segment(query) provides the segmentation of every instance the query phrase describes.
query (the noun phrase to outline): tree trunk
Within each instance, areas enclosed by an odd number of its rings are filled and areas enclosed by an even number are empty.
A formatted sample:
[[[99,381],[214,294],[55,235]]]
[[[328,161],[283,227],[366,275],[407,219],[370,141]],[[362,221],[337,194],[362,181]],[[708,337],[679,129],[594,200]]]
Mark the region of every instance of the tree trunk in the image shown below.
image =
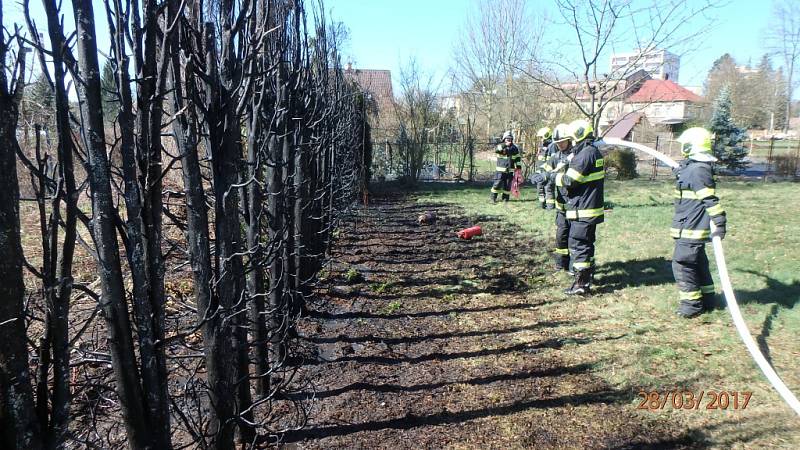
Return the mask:
[[[194,284],[195,301],[197,306],[197,318],[203,334],[205,358],[210,401],[210,432],[213,437],[211,444],[217,450],[232,449],[234,436],[233,407],[231,393],[233,389],[230,373],[231,340],[229,327],[223,325],[218,299],[212,288],[213,273],[211,259],[208,214],[197,148],[197,126],[194,120],[188,120],[194,109],[189,109],[183,114],[178,115],[173,123],[173,131],[181,156],[181,164],[186,200],[187,222],[186,234]],[[194,67],[191,61],[186,62],[185,79],[181,76],[181,63],[177,52],[173,52],[171,62],[173,111],[181,111],[197,97],[191,89],[194,81]],[[173,48],[177,49],[178,36],[174,35]]]
[[[261,248],[261,227],[264,202],[260,184],[264,183],[262,162],[259,156],[259,150],[262,146],[261,131],[258,121],[261,120],[261,102],[256,102],[253,106],[252,114],[248,124],[247,161],[247,178],[249,183],[247,187],[246,217],[247,221],[247,244],[250,261],[247,273],[247,279],[249,328],[252,335],[252,341],[256,372],[256,383],[255,392],[260,397],[270,394],[269,379],[268,334],[264,318],[265,279],[263,266],[264,254]]]
[[[48,315],[48,337],[52,346],[53,382],[52,411],[49,423],[46,419],[47,398],[38,398],[42,425],[48,424],[45,436],[46,444],[49,448],[56,448],[64,445],[69,422],[69,406],[72,399],[69,384],[69,360],[68,335],[69,307],[72,290],[72,268],[77,232],[77,204],[79,195],[74,178],[72,133],[69,115],[69,102],[64,81],[65,77],[62,51],[54,51],[52,56],[56,125],[58,137],[58,155],[60,174],[64,183],[65,195],[65,216],[63,244],[58,264],[57,289],[52,308]],[[54,0],[49,0],[44,2],[51,45],[51,49],[65,49],[66,45]],[[40,376],[39,384],[45,387],[38,392],[46,394],[47,375],[45,370]]]
[[[0,317],[0,404],[0,446],[9,449],[41,448],[39,424],[36,419],[30,376],[24,312],[23,250],[21,245],[19,207],[19,190],[15,155],[18,148],[16,136],[19,98],[14,98],[14,92],[10,92],[6,66],[8,53],[4,37],[0,41],[0,174],[0,230]],[[2,23],[2,4],[0,0],[0,23]]]
[[[166,448],[170,446],[170,430],[169,401],[166,379],[166,366],[164,348],[155,344],[164,340],[164,264],[161,252],[162,218],[162,167],[161,122],[163,111],[160,72],[167,68],[159,68],[157,58],[159,42],[158,6],[155,0],[146,0],[143,7],[144,23],[140,28],[137,19],[134,23],[134,48],[137,66],[137,109],[135,135],[135,152],[132,156],[137,157],[139,173],[133,166],[131,175],[126,173],[126,185],[138,183],[137,196],[144,200],[130,198],[136,205],[137,217],[133,218],[130,228],[136,237],[135,263],[142,285],[135,287],[134,307],[138,336],[143,388],[157,447]],[[169,52],[169,40],[161,51]],[[167,15],[166,21],[171,23],[172,15]],[[137,177],[128,181],[128,175]]]
[[[207,121],[209,128],[209,147],[212,159],[212,174],[215,199],[215,238],[218,294],[221,307],[232,330],[231,367],[233,379],[231,385],[235,387],[234,397],[237,414],[249,409],[252,402],[249,391],[249,372],[247,356],[247,338],[246,321],[239,312],[244,310],[241,249],[241,233],[239,225],[239,203],[237,185],[241,150],[238,143],[241,135],[233,100],[221,81],[217,68],[216,41],[213,37],[213,24],[207,23],[206,28],[206,44],[207,49],[206,74],[208,80],[207,97],[210,101]],[[225,52],[231,50],[229,25],[223,27],[222,48],[225,55],[223,66],[227,75],[232,76],[230,72],[233,57]],[[240,427],[241,441],[250,441],[253,432],[247,427]],[[222,14],[231,14],[230,10],[223,8]]]
[[[76,25],[79,60],[80,79],[77,83],[83,128],[83,139],[89,158],[87,170],[92,197],[92,216],[91,229],[96,249],[98,272],[101,282],[101,305],[104,313],[117,390],[126,427],[128,441],[131,448],[152,448],[154,443],[152,431],[143,399],[125,296],[117,238],[114,222],[116,212],[111,190],[109,162],[106,151],[94,14],[91,0],[73,0],[74,17]]]

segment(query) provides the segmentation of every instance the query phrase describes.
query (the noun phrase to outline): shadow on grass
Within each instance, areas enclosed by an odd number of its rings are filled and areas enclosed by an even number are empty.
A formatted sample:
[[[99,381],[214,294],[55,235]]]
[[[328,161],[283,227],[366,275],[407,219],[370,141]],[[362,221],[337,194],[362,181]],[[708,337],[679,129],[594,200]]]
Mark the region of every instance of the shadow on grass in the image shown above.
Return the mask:
[[[734,289],[737,295],[737,299],[740,304],[750,304],[754,303],[763,304],[775,304],[791,310],[796,304],[800,303],[800,281],[794,281],[790,283],[785,283],[755,271],[749,270],[744,270],[741,272],[764,278],[767,284],[765,288],[754,291],[741,291]]]
[[[376,431],[386,429],[407,430],[423,426],[431,426],[460,423],[483,418],[512,415],[533,408],[538,409],[600,404],[628,403],[632,397],[631,392],[608,389],[603,389],[598,391],[549,398],[529,399],[514,402],[506,405],[454,412],[447,411],[440,413],[421,415],[408,414],[403,417],[393,419],[373,421],[363,423],[338,425],[310,428],[289,434],[285,438],[286,442],[292,442],[302,439],[311,439],[345,435],[365,431]]]
[[[769,338],[774,321],[780,313],[782,308],[789,309],[793,309],[800,301],[800,282],[796,281],[789,283],[785,283],[755,271],[749,270],[744,270],[743,272],[766,279],[767,286],[762,289],[754,291],[740,291],[736,290],[737,300],[741,305],[752,304],[762,304],[767,305],[772,304],[766,316],[761,328],[761,333],[755,337],[761,351],[769,363],[772,364],[769,346],[767,340]]]
[[[567,320],[562,321],[542,321],[531,325],[502,329],[479,330],[463,332],[453,332],[399,337],[363,336],[348,336],[342,335],[324,338],[320,337],[312,337],[307,340],[316,343],[335,343],[339,342],[346,343],[379,342],[391,345],[407,343],[417,343],[435,339],[447,339],[471,337],[493,336],[516,333],[524,331],[529,331],[542,328],[551,328],[576,324],[579,321]]]
[[[356,362],[362,364],[394,365],[406,363],[417,364],[432,361],[448,361],[458,359],[479,358],[487,356],[496,356],[519,352],[536,353],[545,349],[559,349],[566,345],[584,345],[594,342],[616,340],[627,336],[623,335],[598,338],[552,338],[534,343],[521,343],[506,347],[471,351],[449,352],[436,352],[415,356],[400,356],[396,357],[380,356],[357,356],[353,355],[340,357],[333,360],[314,361],[308,364],[319,364],[349,362]]]
[[[672,437],[668,436],[663,439],[644,439],[634,440],[619,446],[609,447],[615,449],[644,449],[703,448],[737,448],[752,441],[756,439],[772,436],[777,436],[790,430],[789,426],[770,423],[770,416],[758,415],[749,417],[744,421],[740,416],[711,424],[706,424],[701,427],[690,428],[678,436]]]
[[[599,285],[598,290],[602,292],[613,291],[635,286],[653,286],[674,283],[670,260],[662,257],[640,260],[615,261],[598,266],[596,277]]]
[[[378,384],[362,382],[352,383],[344,387],[313,393],[300,393],[295,395],[300,398],[324,398],[336,396],[347,392],[359,390],[376,392],[393,393],[428,391],[459,384],[479,386],[498,382],[532,380],[547,377],[559,377],[565,375],[574,375],[586,373],[594,366],[590,364],[578,364],[572,366],[533,370],[529,370],[518,372],[497,374],[461,380],[414,384],[408,386],[392,384]]]
[[[310,317],[315,318],[341,320],[344,319],[395,319],[418,318],[445,316],[452,314],[479,313],[494,311],[525,309],[542,305],[548,302],[543,302],[539,303],[516,303],[504,305],[495,305],[472,308],[455,308],[430,311],[400,313],[398,314],[386,314],[372,313],[364,311],[355,311],[340,313],[332,313],[321,311],[311,311]]]

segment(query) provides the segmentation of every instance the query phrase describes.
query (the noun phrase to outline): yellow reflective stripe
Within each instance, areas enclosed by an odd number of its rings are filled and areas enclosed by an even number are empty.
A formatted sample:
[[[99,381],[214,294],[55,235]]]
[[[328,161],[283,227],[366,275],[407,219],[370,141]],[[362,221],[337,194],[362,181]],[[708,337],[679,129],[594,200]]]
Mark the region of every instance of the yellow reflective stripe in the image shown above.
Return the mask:
[[[720,204],[718,204],[713,206],[706,209],[706,210],[710,216],[715,216],[723,214],[725,212],[723,208]]]
[[[710,230],[697,230],[683,229],[671,228],[670,233],[673,238],[683,238],[700,240],[707,239],[710,235]]]
[[[538,199],[540,202],[544,202],[545,201],[545,197],[544,195],[540,195],[539,197],[538,195]]]
[[[558,173],[555,179],[555,182],[556,186],[562,187],[563,185],[563,180],[564,174],[562,173]]]
[[[573,262],[573,267],[578,270],[587,269],[591,267],[591,262]]]
[[[674,195],[676,198],[680,198],[696,200],[701,200],[711,196],[715,196],[715,189],[705,188],[698,191],[693,191],[685,190],[681,191],[676,189],[674,191]]]
[[[694,195],[695,193],[697,199],[704,199],[708,197],[716,195],[715,194],[715,189],[713,188],[704,188],[694,192]]]
[[[584,177],[581,173],[574,169],[571,168],[567,170],[566,175],[567,176],[581,183]]]
[[[703,294],[712,293],[716,292],[715,291],[715,288],[713,284],[710,285],[702,286],[701,285],[700,289]]]
[[[681,300],[698,300],[702,298],[702,293],[699,289],[695,291],[687,291],[689,292],[680,291],[679,294]]]
[[[566,175],[571,178],[580,183],[585,183],[602,179],[604,178],[604,171],[595,172],[587,175],[583,175],[575,169],[570,168],[567,171]]]
[[[554,170],[557,171],[563,169],[567,164],[563,162],[559,162]]]
[[[561,211],[565,211],[566,209],[566,205],[563,203],[561,203],[557,201],[555,203],[557,209]]]
[[[555,202],[555,200],[553,199],[548,198],[547,200],[546,198],[546,203],[549,204],[554,204]]]
[[[537,160],[541,161],[545,161],[546,159],[546,155],[542,154],[541,153],[538,157],[537,155]]]
[[[494,188],[491,188],[490,192],[496,194],[500,192],[500,191],[493,187]]]
[[[554,168],[550,165],[546,163],[541,167],[546,171],[552,171],[553,169]]]
[[[568,248],[557,248],[552,252],[554,253],[562,255],[569,255],[569,251]]]
[[[602,216],[604,212],[603,208],[594,208],[596,209],[576,210],[572,210],[566,211],[566,215],[568,219],[590,218]]]
[[[504,167],[496,166],[496,171],[502,172],[506,172],[509,168],[508,167]]]
[[[596,168],[600,168],[604,166],[604,159],[602,158],[600,158],[596,160],[595,165]]]

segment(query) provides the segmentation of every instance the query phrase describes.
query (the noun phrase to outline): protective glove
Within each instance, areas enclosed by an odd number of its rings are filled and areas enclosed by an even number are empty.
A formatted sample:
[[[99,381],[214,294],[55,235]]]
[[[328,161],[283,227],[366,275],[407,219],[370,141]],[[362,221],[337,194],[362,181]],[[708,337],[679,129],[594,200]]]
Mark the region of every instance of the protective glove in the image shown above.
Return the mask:
[[[726,219],[724,215],[722,216],[717,216],[712,219],[711,226],[711,237],[718,236],[722,239],[724,239],[726,232]]]

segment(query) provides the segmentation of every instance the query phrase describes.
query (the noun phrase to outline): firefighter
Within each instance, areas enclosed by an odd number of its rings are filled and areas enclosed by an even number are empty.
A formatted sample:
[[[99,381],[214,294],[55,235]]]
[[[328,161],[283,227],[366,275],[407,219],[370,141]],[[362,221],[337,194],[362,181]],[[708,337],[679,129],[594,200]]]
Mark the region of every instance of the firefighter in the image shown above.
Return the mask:
[[[595,145],[592,125],[586,120],[580,119],[569,123],[568,134],[572,142],[572,154],[566,172],[554,174],[555,185],[565,199],[565,214],[568,224],[568,242],[569,254],[575,275],[572,286],[564,291],[570,295],[583,295],[589,293],[593,281],[595,252],[596,226],[604,221],[604,182],[605,172],[603,156]]]
[[[693,317],[713,307],[715,290],[709,267],[709,262],[705,249],[705,244],[713,236],[724,238],[726,231],[726,215],[716,195],[713,174],[713,163],[717,160],[711,153],[712,134],[704,128],[694,127],[684,131],[677,140],[681,145],[681,151],[685,158],[675,170],[677,181],[675,193],[675,212],[670,232],[675,241],[675,245],[672,263],[673,274],[679,291],[680,302],[677,315],[688,318]]]
[[[552,147],[552,133],[550,127],[542,127],[537,132],[537,137],[541,139],[541,144],[538,151],[535,166],[536,173],[544,173],[545,171],[543,167],[551,155]],[[553,197],[552,188],[551,188],[548,197],[548,186],[547,179],[537,184],[538,199],[542,209],[546,209],[548,204],[547,200],[551,199],[550,205],[553,205]]]
[[[507,203],[510,198],[510,191],[515,169],[521,169],[521,154],[519,150],[513,143],[513,135],[511,131],[506,131],[503,135],[503,142],[497,146],[495,152],[497,156],[495,180],[491,189],[491,201],[496,204],[498,194],[502,194],[502,200]]]
[[[556,239],[554,252],[555,268],[556,272],[565,271],[570,272],[570,260],[568,244],[569,228],[569,222],[566,218],[566,200],[560,189],[554,189],[553,207],[556,211]],[[570,141],[568,125],[561,123],[554,128],[552,139],[556,150],[543,167],[546,173],[551,174],[565,173],[569,165],[572,147]],[[547,185],[555,187],[551,176],[547,176]]]

